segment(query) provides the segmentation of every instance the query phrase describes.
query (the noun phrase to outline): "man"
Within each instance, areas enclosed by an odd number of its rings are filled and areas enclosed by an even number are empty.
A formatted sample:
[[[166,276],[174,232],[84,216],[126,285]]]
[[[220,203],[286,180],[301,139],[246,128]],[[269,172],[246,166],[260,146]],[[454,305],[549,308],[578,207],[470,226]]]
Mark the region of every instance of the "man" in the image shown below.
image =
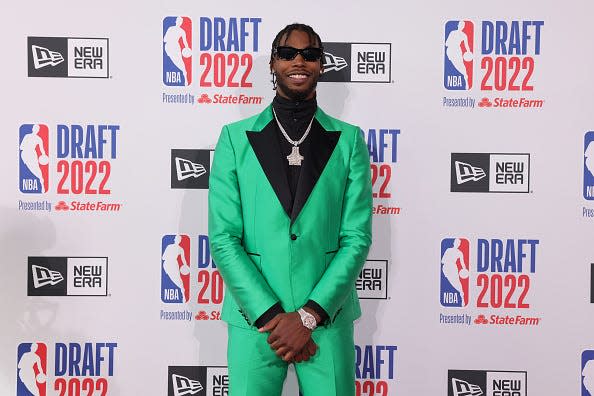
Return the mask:
[[[330,117],[317,107],[315,87],[322,70],[323,49],[319,36],[308,25],[294,24],[284,28],[273,40],[270,67],[277,94],[270,106],[256,116],[225,126],[217,143],[209,184],[209,233],[212,254],[228,288],[221,318],[228,323],[229,395],[280,395],[289,362],[294,362],[301,393],[305,396],[355,395],[353,320],[360,316],[360,308],[354,284],[367,255],[371,240],[371,210],[372,206],[369,155],[359,128]]]

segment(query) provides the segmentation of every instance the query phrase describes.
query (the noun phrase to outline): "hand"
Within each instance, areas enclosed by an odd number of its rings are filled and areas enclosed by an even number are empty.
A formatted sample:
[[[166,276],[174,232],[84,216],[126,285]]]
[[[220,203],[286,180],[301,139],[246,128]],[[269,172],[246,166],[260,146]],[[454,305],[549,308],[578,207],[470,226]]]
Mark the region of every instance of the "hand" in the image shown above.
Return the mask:
[[[291,312],[277,315],[258,331],[262,332],[272,332],[267,340],[271,347],[280,358],[287,362],[291,362],[296,354],[297,355],[311,338],[311,331],[304,326],[298,313],[296,312]]]
[[[297,354],[295,356],[293,359],[294,364],[295,363],[299,363],[303,361],[307,361],[316,353],[317,349],[317,345],[310,337],[310,339],[306,344],[302,350]]]

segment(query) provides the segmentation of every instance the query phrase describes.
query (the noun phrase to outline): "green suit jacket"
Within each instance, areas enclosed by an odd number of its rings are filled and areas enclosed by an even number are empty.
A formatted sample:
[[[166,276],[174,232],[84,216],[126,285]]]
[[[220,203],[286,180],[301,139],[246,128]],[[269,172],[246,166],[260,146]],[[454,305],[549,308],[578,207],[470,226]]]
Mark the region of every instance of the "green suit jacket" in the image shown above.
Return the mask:
[[[223,127],[215,152],[209,182],[209,235],[212,256],[227,286],[221,318],[232,325],[249,328],[265,312],[279,301],[286,312],[297,310],[310,299],[319,304],[329,315],[331,326],[354,321],[361,312],[355,285],[355,281],[365,261],[371,242],[371,221],[372,201],[369,154],[359,128],[328,116],[318,108],[310,131],[307,158],[303,162],[294,202],[291,207],[291,196],[272,112],[270,105],[261,114]]]

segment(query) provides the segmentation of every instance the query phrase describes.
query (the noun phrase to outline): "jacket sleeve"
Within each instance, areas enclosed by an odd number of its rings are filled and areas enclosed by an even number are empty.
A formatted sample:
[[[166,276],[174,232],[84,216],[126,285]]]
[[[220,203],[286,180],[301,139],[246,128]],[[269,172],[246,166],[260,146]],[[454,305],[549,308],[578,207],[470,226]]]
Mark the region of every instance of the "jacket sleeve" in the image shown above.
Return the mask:
[[[369,153],[361,133],[357,133],[350,159],[349,171],[346,184],[339,235],[339,249],[308,298],[319,304],[328,314],[330,318],[334,318],[336,314],[352,291],[353,286],[360,271],[365,262],[372,240],[372,197]]]
[[[258,318],[279,300],[255,265],[249,257],[242,246],[243,230],[242,206],[238,181],[234,148],[230,139],[228,127],[224,126],[216,147],[209,182],[208,227],[211,252],[228,290],[251,323],[255,322]]]

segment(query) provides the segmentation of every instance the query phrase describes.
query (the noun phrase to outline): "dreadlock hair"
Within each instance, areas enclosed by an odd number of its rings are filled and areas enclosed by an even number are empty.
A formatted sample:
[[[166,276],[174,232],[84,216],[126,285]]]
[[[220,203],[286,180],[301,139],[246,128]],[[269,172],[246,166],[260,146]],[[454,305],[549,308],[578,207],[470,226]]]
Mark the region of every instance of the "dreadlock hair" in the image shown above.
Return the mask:
[[[278,33],[272,42],[270,58],[269,64],[272,65],[274,58],[275,49],[279,46],[281,41],[283,37],[288,38],[293,31],[299,31],[304,32],[308,34],[310,43],[313,45],[317,44],[322,50],[322,55],[319,62],[323,63],[324,56],[322,42],[319,35],[315,32],[311,26],[305,24],[297,23],[292,24],[288,25],[279,32]],[[273,90],[277,89],[276,88],[276,79],[274,73],[271,72],[272,78]]]

